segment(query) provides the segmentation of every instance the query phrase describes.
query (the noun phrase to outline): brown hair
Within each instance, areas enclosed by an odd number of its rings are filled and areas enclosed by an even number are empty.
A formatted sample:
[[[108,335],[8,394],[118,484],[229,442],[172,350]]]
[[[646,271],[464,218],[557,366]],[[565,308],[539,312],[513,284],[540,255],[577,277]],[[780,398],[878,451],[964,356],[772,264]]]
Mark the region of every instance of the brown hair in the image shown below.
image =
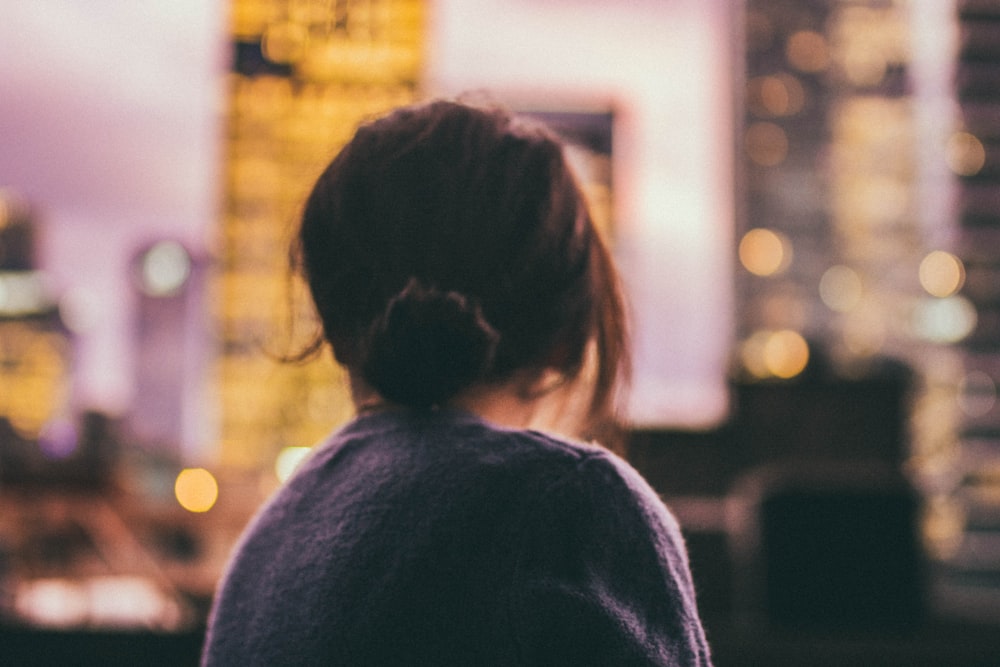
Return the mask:
[[[618,276],[606,246],[594,226],[559,139],[545,127],[497,108],[482,108],[449,101],[436,101],[400,109],[361,127],[321,175],[305,205],[296,253],[322,323],[323,333],[338,361],[360,375],[386,399],[415,407],[440,405],[474,383],[503,381],[517,371],[552,368],[573,379],[579,376],[591,344],[596,346],[596,371],[590,404],[594,417],[611,416],[614,390],[626,367],[627,339]]]

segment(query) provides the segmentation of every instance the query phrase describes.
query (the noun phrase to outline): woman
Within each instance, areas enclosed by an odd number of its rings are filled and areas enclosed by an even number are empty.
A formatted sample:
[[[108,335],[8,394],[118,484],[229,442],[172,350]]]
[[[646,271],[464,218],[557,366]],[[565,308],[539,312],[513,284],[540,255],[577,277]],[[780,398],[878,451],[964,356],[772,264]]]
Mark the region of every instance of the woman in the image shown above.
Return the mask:
[[[322,336],[349,374],[358,417],[329,438],[254,520],[240,543],[216,598],[204,653],[204,665],[602,665],[709,665],[710,661],[678,525],[639,475],[608,450],[525,429],[562,386],[588,384],[588,429],[607,422],[627,357],[623,309],[615,268],[590,218],[559,141],[545,128],[498,110],[440,101],[408,107],[361,127],[318,180],[305,206],[298,242],[300,264],[322,324]]]

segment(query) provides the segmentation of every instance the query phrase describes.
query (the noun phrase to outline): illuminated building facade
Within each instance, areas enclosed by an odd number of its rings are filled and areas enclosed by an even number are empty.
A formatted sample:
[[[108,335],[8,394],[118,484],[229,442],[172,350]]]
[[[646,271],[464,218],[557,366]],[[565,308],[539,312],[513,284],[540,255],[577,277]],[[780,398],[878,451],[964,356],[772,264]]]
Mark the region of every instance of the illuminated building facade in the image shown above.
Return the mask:
[[[60,316],[56,301],[49,292],[45,274],[36,266],[35,225],[34,213],[29,204],[12,191],[0,189],[0,478],[4,481],[51,477],[73,471],[81,456],[76,421],[71,402],[72,344],[69,333]]]
[[[940,486],[939,513],[954,520],[939,524],[962,526],[958,534],[945,531],[947,549],[943,551],[942,597],[954,613],[995,620],[1000,605],[1000,403],[996,391],[1000,380],[1000,180],[1000,94],[996,85],[1000,62],[1000,2],[967,0],[958,3],[958,40],[955,85],[958,108],[957,126],[945,147],[946,166],[956,177],[957,246],[963,263],[962,292],[975,316],[975,325],[959,345],[962,352],[961,375],[953,394],[960,416],[952,465]]]
[[[221,236],[218,241],[221,269],[217,285],[218,323],[221,351],[216,373],[221,403],[221,463],[242,468],[270,467],[284,448],[313,444],[351,413],[345,385],[329,356],[304,364],[282,364],[277,358],[295,352],[317,329],[301,285],[289,275],[287,256],[299,209],[317,175],[362,120],[415,99],[423,58],[424,8],[421,0],[235,0],[231,8],[231,36],[235,54],[228,84],[228,110]]]
[[[882,373],[889,359],[915,371],[902,397],[908,405],[903,431],[890,434],[900,441],[879,452],[874,446],[888,434],[875,428],[853,441],[832,442],[826,426],[872,410],[861,384],[843,405],[852,411],[805,426],[795,452],[805,456],[817,441],[828,440],[824,457],[883,455],[903,470],[924,499],[920,522],[931,564],[931,603],[939,610],[991,617],[1000,606],[1000,484],[1000,427],[997,290],[1000,238],[996,234],[996,80],[1000,10],[996,2],[888,2],[749,0],[746,13],[746,80],[740,170],[744,207],[738,245],[739,339],[735,363],[738,375],[752,386],[792,382],[787,398],[801,395],[814,380],[848,382]],[[765,443],[770,434],[762,430],[747,439]],[[886,410],[886,420],[900,416]]]

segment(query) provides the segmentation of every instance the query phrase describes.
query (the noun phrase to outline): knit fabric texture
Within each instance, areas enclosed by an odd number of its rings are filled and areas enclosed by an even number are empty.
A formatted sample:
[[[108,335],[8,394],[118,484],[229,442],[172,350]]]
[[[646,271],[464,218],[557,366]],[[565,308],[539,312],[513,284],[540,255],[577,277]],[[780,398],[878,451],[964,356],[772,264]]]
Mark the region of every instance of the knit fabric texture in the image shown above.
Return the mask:
[[[214,601],[203,656],[204,666],[303,665],[386,666],[665,666],[710,665],[709,651],[698,615],[684,544],[676,521],[645,481],[625,462],[600,447],[566,441],[536,432],[503,429],[462,412],[390,410],[359,417],[331,436],[254,518],[238,545]]]

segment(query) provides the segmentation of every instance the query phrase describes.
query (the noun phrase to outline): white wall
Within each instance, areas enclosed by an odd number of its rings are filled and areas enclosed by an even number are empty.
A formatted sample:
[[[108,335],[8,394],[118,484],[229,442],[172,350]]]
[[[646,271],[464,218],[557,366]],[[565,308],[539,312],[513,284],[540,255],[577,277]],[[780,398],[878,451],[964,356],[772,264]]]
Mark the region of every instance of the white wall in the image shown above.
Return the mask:
[[[637,0],[613,2],[594,0],[436,0],[432,5],[427,72],[428,93],[446,95],[481,89],[513,104],[586,106],[611,105],[616,115],[614,163],[618,253],[634,310],[636,348],[635,383],[628,409],[634,423],[702,428],[722,420],[729,409],[725,382],[732,335],[733,133],[732,120],[734,4],[728,0]]]

